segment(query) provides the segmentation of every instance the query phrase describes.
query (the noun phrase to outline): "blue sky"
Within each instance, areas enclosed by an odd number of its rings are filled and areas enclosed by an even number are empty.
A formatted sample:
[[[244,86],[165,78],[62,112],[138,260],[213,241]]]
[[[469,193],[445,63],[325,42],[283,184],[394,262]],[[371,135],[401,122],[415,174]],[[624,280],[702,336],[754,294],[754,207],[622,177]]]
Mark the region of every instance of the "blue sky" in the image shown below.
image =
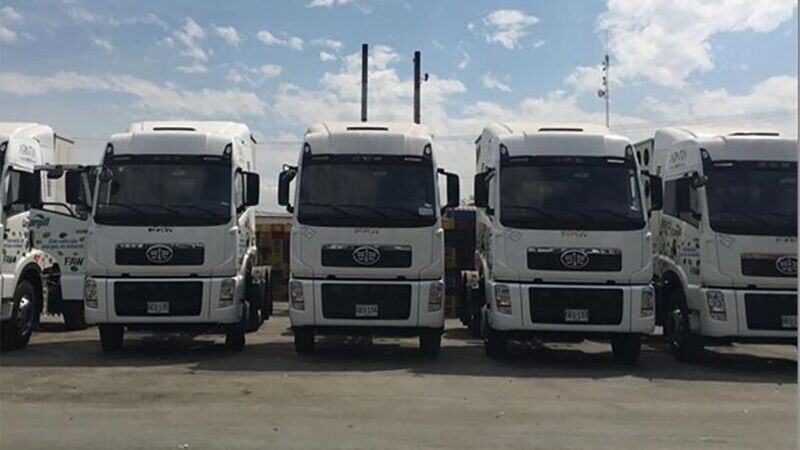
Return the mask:
[[[259,147],[267,209],[274,208],[274,173],[282,163],[293,161],[306,124],[320,120],[358,119],[358,54],[362,41],[372,44],[370,118],[400,120],[411,119],[411,57],[414,50],[423,51],[423,69],[432,76],[423,86],[423,119],[441,139],[440,159],[468,180],[471,174],[471,140],[487,122],[509,120],[603,122],[603,103],[596,97],[606,32],[612,56],[612,129],[638,140],[660,125],[685,124],[726,127],[771,128],[794,134],[797,104],[797,10],[793,0],[715,0],[413,1],[376,0],[172,1],[4,0],[0,9],[0,121],[35,121],[50,124],[62,135],[77,137],[81,156],[91,159],[111,133],[124,130],[130,122],[143,119],[230,119],[247,123],[264,144]]]

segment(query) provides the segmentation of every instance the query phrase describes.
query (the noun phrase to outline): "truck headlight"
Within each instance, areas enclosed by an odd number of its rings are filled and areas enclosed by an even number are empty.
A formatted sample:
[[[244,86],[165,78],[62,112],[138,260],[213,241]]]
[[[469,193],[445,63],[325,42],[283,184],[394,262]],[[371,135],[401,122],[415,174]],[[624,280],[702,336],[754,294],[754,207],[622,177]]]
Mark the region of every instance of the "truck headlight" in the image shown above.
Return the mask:
[[[650,317],[654,315],[655,309],[655,296],[653,287],[648,286],[643,289],[641,296],[640,317]]]
[[[498,312],[504,314],[512,315],[512,310],[510,290],[507,285],[498,284],[494,286],[494,290],[495,304]]]
[[[305,309],[304,295],[302,283],[299,281],[291,281],[289,284],[289,290],[290,302],[291,308],[296,309],[294,310],[304,311]]]
[[[227,307],[232,305],[234,301],[235,294],[236,288],[236,280],[232,278],[222,279],[220,290],[219,307]]]
[[[723,321],[727,320],[725,301],[724,295],[721,291],[711,290],[706,292],[706,301],[710,317],[715,320]]]
[[[94,308],[98,308],[98,298],[97,285],[96,281],[92,278],[86,278],[84,286],[84,301],[86,307]]]
[[[428,312],[433,312],[441,310],[443,305],[444,291],[444,286],[442,282],[435,282],[431,283],[429,291]]]

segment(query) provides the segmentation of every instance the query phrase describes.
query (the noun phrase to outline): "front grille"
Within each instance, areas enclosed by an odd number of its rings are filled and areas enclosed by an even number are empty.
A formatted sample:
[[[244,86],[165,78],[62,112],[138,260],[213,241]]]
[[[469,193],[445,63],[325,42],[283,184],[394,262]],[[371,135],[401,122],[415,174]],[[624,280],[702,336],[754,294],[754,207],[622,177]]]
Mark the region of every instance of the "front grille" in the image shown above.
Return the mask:
[[[621,323],[623,314],[623,291],[619,289],[592,289],[535,287],[529,289],[529,301],[531,317],[533,323],[617,325]],[[588,310],[588,320],[584,322],[566,321],[566,310]]]
[[[115,312],[117,316],[196,316],[201,314],[203,287],[201,282],[149,282],[114,282],[114,300]],[[148,302],[169,302],[169,313],[147,314],[147,308]]]
[[[785,255],[753,254],[746,254],[741,256],[741,264],[742,274],[746,276],[785,277],[791,278],[797,276],[797,257]]]
[[[616,272],[621,270],[622,264],[622,252],[617,249],[593,249],[571,248],[529,248],[527,255],[527,263],[528,269],[535,270],[568,271],[607,272]]]
[[[789,328],[784,326],[784,316],[797,316],[797,299],[796,295],[786,294],[745,294],[745,304],[747,323],[748,329],[759,330],[785,330],[796,329],[796,327]]]
[[[185,266],[202,265],[204,262],[204,246],[201,244],[158,244],[150,243],[148,244],[117,244],[115,251],[115,261],[117,265],[140,266],[150,266],[154,265],[163,266]]]
[[[326,267],[364,267],[387,268],[407,268],[412,266],[412,252],[410,246],[394,245],[342,245],[335,244],[322,246],[321,263]]]
[[[411,300],[411,285],[403,284],[398,285],[376,284],[324,284],[321,286],[323,315],[327,319],[398,320],[404,320],[410,318]],[[362,309],[366,305],[377,305],[377,315],[369,317],[356,315],[357,305]]]

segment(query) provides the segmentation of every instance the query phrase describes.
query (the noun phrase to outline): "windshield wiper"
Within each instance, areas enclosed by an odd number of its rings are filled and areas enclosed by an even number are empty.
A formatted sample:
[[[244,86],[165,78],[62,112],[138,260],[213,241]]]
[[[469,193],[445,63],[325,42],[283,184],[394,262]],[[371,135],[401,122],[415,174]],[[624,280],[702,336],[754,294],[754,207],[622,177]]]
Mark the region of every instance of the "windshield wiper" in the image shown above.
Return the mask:
[[[754,220],[763,224],[771,227],[772,223],[758,214],[753,212],[745,211],[723,210],[712,212],[712,216],[718,214],[725,214],[733,216],[739,216],[748,218]]]
[[[187,208],[196,210],[202,212],[215,219],[219,219],[224,217],[224,214],[216,213],[210,208],[204,207],[199,205],[189,204],[175,204],[171,206],[182,208]]]
[[[106,206],[117,207],[121,207],[127,209],[136,213],[143,216],[147,216],[147,213],[140,209],[128,204],[118,203],[102,203],[97,206],[102,207]]]
[[[153,207],[160,208],[177,216],[182,218],[183,214],[179,211],[173,208],[163,205],[159,204],[143,203],[138,203],[138,202],[134,204],[138,206]]]
[[[326,207],[340,213],[345,216],[353,216],[348,211],[342,208],[335,205],[325,203],[311,202],[301,202],[299,206],[302,212],[303,207],[306,206],[322,207]]]
[[[523,210],[532,211],[536,213],[547,217],[553,220],[558,220],[558,217],[554,214],[542,208],[533,206],[525,205],[515,205],[501,204],[501,209],[509,208],[514,209],[518,209]]]
[[[401,211],[406,213],[415,217],[432,217],[434,216],[433,212],[430,216],[422,215],[415,211],[411,208],[403,206],[379,206],[375,208],[394,210]],[[431,207],[431,211],[433,211],[433,207]]]
[[[354,204],[337,204],[337,206],[343,207],[360,208],[372,212],[376,213],[382,216],[382,217],[389,218],[390,216],[384,212],[380,211],[380,209],[376,207],[366,205]]]
[[[605,208],[588,208],[583,211],[605,214],[616,218],[626,222],[630,221],[634,221],[640,218],[631,217],[617,211]]]

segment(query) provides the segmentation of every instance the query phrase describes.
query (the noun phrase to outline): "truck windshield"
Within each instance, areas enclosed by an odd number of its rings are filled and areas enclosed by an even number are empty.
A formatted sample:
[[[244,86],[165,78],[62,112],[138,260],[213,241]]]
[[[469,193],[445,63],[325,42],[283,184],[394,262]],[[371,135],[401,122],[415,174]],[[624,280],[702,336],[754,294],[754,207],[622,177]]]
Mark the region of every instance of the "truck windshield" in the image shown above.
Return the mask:
[[[720,162],[714,163],[710,170],[705,170],[709,180],[706,185],[710,223],[711,228],[716,232],[745,235],[797,236],[797,164],[793,162]]]
[[[645,225],[645,221],[635,164],[631,161],[618,158],[584,157],[517,157],[501,164],[500,177],[500,220],[503,225],[518,228],[532,229],[629,230],[642,229]]]
[[[308,158],[302,164],[298,210],[298,221],[306,225],[352,227],[412,227],[431,226],[436,222],[434,172],[431,160],[419,157],[364,155],[321,155]]]
[[[179,226],[203,226],[225,224],[231,219],[231,161],[215,157],[181,156],[143,156],[129,157],[121,156],[113,159],[104,169],[107,179],[101,176],[95,212],[95,221],[100,224],[133,226],[148,225]]]

